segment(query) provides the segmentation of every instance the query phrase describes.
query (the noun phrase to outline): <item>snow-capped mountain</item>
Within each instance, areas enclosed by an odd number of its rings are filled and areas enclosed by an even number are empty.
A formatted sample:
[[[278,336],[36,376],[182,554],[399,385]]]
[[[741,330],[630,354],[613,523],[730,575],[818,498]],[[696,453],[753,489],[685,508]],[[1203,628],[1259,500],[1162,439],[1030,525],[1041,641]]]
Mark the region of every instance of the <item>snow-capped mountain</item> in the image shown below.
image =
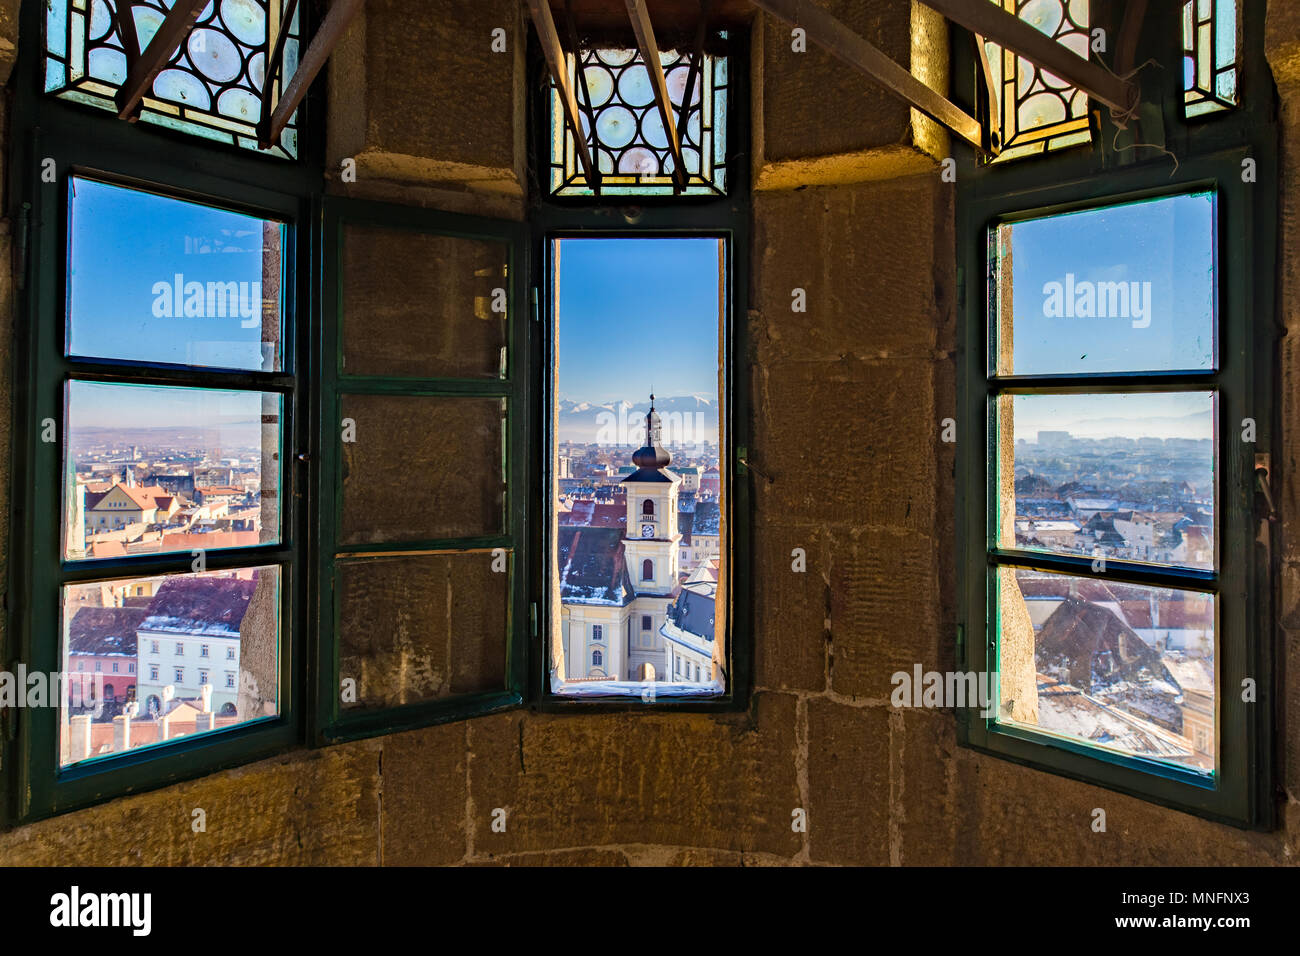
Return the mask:
[[[644,417],[649,407],[648,397],[641,402],[618,401],[602,403],[561,399],[557,402],[556,432],[558,441],[638,446],[644,438]],[[703,441],[718,442],[718,403],[713,397],[701,394],[655,398],[655,407],[660,419],[664,444],[690,444]]]

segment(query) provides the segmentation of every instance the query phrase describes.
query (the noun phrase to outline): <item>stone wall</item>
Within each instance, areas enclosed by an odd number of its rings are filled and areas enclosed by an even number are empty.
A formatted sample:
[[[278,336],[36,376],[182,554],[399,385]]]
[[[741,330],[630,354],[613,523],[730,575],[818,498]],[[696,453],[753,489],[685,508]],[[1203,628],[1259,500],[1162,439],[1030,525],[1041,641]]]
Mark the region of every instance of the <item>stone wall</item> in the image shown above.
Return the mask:
[[[943,141],[916,117],[821,55],[789,56],[788,32],[762,17],[756,24],[755,103],[764,131],[756,138],[752,310],[753,462],[772,482],[756,481],[756,685],[751,712],[724,716],[665,714],[544,715],[520,711],[280,757],[0,834],[0,863],[559,864],[1109,864],[1288,863],[1296,856],[1300,770],[1296,734],[1285,738],[1287,800],[1279,830],[1247,833],[958,747],[951,712],[890,709],[889,674],[920,661],[928,670],[951,668],[954,606],[952,453],[938,439],[939,421],[955,414],[955,245],[952,189],[936,172]],[[503,78],[485,32],[500,23],[518,50],[524,24],[514,2],[374,1],[331,69],[332,160],[365,154],[356,184],[333,183],[338,191],[457,208],[521,210],[520,75]],[[1288,329],[1300,323],[1300,188],[1292,171],[1300,161],[1300,13],[1273,0],[1269,50],[1282,87],[1286,128],[1282,302]],[[911,2],[899,0],[854,24],[916,74],[942,83],[944,50]],[[1300,652],[1300,551],[1288,543],[1281,593],[1287,662]],[[1296,441],[1287,429],[1281,465],[1287,542],[1300,509]],[[1300,353],[1288,337],[1282,356],[1283,417],[1297,420]],[[448,123],[408,130],[433,96]],[[457,43],[454,69],[421,70],[449,42]],[[191,810],[206,809],[207,833],[191,832]],[[1108,832],[1091,832],[1094,807],[1107,810]],[[790,311],[793,288],[806,290],[808,312]],[[1300,722],[1300,690],[1286,702],[1291,726]],[[793,548],[806,549],[807,572],[791,571]],[[793,812],[807,812],[807,832],[791,830]],[[506,810],[506,832],[491,828],[496,809]],[[810,113],[806,97],[816,90],[826,104]],[[470,112],[477,127],[472,139],[459,132]],[[847,118],[823,134],[825,117]]]

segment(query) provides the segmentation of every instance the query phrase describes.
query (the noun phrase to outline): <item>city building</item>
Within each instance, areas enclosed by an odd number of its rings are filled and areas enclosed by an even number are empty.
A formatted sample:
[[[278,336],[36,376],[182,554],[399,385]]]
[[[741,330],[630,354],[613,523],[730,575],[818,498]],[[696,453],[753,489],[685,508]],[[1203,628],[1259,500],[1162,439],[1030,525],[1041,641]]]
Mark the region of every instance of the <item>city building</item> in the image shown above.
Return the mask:
[[[688,663],[692,681],[711,679],[712,635],[703,625],[712,621],[712,596],[707,599],[711,613],[703,613],[704,596],[682,598],[681,573],[696,568],[699,558],[683,564],[684,536],[679,526],[680,477],[670,468],[672,457],[662,444],[660,421],[652,399],[645,423],[646,444],[637,450],[619,485],[625,496],[621,506],[577,500],[560,517],[558,543],[561,632],[567,680],[680,681]],[[718,546],[718,513],[715,501],[711,513],[706,507],[706,544],[694,543],[693,555]],[[677,607],[684,623],[670,621],[670,608]]]
[[[256,587],[256,579],[210,576],[169,578],[156,592],[137,628],[140,671],[138,698],[142,704],[142,714],[158,715],[164,700],[163,687],[172,686],[175,700],[198,700],[203,686],[212,686],[211,708],[217,714],[235,713],[239,689],[241,626]]]

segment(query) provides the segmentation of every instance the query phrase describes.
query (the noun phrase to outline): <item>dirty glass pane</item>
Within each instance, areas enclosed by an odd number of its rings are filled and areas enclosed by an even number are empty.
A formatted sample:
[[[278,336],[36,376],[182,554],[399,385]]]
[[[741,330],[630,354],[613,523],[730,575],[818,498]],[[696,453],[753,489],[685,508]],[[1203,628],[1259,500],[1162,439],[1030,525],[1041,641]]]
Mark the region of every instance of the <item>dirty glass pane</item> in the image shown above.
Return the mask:
[[[60,765],[64,765],[233,726],[279,713],[280,568],[269,566],[233,570],[105,580],[65,586],[62,590],[62,676],[57,688],[49,684],[60,705]]]
[[[256,546],[279,542],[283,400],[279,393],[73,381],[66,386],[66,435],[64,468],[64,556],[72,560]]]
[[[343,698],[343,708],[384,708],[457,695],[504,688],[512,553],[502,550],[382,557],[339,561],[336,572],[339,607],[340,681],[355,680],[355,699]]]
[[[1004,567],[996,569],[998,597],[998,720],[1089,744],[1100,748],[1211,774],[1216,766],[1216,638],[1215,597],[1208,593],[1138,585]]]
[[[997,401],[1000,451],[999,546],[1201,569],[1215,568],[1215,401],[1211,392],[1001,396]]]
[[[343,499],[340,540],[345,545],[486,536],[504,534],[506,399],[348,394],[341,398],[342,495]]]
[[[371,227],[350,225],[345,228],[342,257],[342,373],[352,375],[498,379],[507,375],[507,333],[510,308],[508,266],[509,247],[505,243]]]
[[[552,304],[557,342],[551,454],[555,478],[552,487],[552,691],[573,696],[636,695],[647,702],[663,696],[706,696],[724,691],[725,635],[725,487],[719,467],[724,425],[718,374],[724,360],[720,295],[723,245],[717,239],[573,239],[556,240],[551,253],[559,274],[557,301]],[[654,287],[653,298],[628,292]],[[666,273],[675,277],[669,286],[658,281]]]
[[[284,16],[285,0],[216,0],[203,7],[190,34],[154,80],[142,100],[140,120],[203,138],[256,150],[256,125],[260,117],[267,42],[273,42]],[[60,98],[116,112],[114,97],[126,81],[127,63],[121,19],[128,5],[118,0],[45,0],[45,91]],[[146,49],[175,0],[134,0],[130,7],[140,50]],[[282,67],[272,90],[274,104],[298,67],[300,35],[300,3],[290,18]],[[277,144],[266,153],[292,159],[299,153],[296,110]]]
[[[1216,363],[1216,234],[1214,193],[1199,192],[1002,224],[993,230],[996,367],[998,374],[1059,374],[1212,369]]]
[[[70,185],[70,249],[68,275],[68,353],[79,356],[256,371],[279,371],[282,366],[282,257],[286,228],[282,223],[74,176]]]

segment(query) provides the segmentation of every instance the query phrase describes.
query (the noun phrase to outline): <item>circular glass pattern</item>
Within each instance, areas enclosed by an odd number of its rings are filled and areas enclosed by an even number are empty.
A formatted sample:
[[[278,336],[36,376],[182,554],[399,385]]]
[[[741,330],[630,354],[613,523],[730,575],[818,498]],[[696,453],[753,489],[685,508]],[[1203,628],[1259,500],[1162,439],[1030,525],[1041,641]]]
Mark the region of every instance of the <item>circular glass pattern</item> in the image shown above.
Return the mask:
[[[168,69],[161,72],[155,80],[154,93],[161,98],[205,110],[209,109],[211,104],[210,94],[202,81],[190,72],[178,69]]]
[[[621,148],[631,143],[637,132],[636,118],[628,108],[616,106],[602,110],[597,116],[596,131],[601,143],[615,149]]]
[[[191,32],[187,47],[189,56],[196,69],[207,79],[222,83],[231,81],[238,77],[242,71],[242,60],[235,44],[226,34],[207,28]]]
[[[260,45],[266,37],[266,14],[261,5],[253,0],[221,0],[221,20],[226,29],[235,40],[250,47]]]

